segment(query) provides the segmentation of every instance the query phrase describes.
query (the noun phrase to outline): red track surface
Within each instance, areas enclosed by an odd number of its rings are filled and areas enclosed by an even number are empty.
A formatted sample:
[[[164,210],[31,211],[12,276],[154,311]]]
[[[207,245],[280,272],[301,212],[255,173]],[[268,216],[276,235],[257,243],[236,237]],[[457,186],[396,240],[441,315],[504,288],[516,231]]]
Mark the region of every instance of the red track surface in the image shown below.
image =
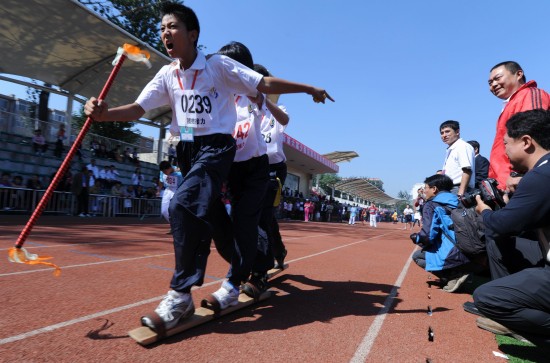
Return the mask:
[[[153,310],[167,290],[173,267],[172,238],[166,235],[169,226],[158,219],[116,219],[61,217],[43,216],[24,245],[30,252],[54,256],[54,262],[62,267],[62,277],[53,277],[51,269],[7,262],[7,251],[13,244],[26,222],[26,217],[1,217],[0,251],[6,256],[0,266],[0,305],[3,309],[0,321],[0,362],[232,362],[425,362],[428,357],[433,362],[504,362],[491,353],[499,350],[493,335],[475,327],[475,316],[462,311],[462,303],[470,299],[469,293],[450,294],[427,284],[430,275],[409,261],[414,248],[401,224],[381,223],[376,230],[362,225],[293,222],[280,224],[288,251],[289,269],[272,282],[277,295],[252,309],[245,309],[148,347],[141,347],[126,335],[128,331],[138,326],[140,316]],[[195,302],[218,288],[228,267],[213,249],[209,261],[205,285],[193,292]],[[434,332],[434,342],[428,341],[428,329],[431,325]],[[428,304],[433,309],[433,316],[427,316]]]

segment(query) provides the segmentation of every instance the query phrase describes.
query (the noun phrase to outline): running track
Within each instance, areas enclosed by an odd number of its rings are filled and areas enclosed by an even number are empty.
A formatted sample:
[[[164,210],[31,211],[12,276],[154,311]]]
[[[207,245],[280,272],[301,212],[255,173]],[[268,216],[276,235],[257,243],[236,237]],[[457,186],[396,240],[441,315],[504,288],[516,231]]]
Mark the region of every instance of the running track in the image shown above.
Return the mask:
[[[409,261],[414,247],[400,224],[381,223],[376,230],[363,225],[293,222],[281,223],[281,229],[289,254],[286,258],[291,267],[271,283],[276,295],[254,308],[245,309],[148,347],[141,347],[126,335],[128,331],[138,326],[140,316],[153,310],[167,290],[173,267],[172,239],[165,234],[169,227],[158,218],[140,220],[133,218],[110,219],[42,216],[24,246],[31,252],[54,256],[54,262],[62,267],[62,277],[55,278],[50,269],[7,262],[7,250],[12,246],[27,220],[25,216],[0,216],[0,251],[6,255],[0,266],[0,362],[11,362],[300,362],[426,362],[428,358],[433,362],[504,362],[491,353],[499,350],[493,335],[476,328],[474,316],[464,312],[460,306],[470,298],[471,289],[461,294],[449,294],[425,282],[434,278]],[[225,262],[212,249],[205,284],[193,292],[195,302],[218,288],[227,270]],[[434,330],[434,342],[428,341],[428,326]],[[427,315],[428,305],[434,313]]]

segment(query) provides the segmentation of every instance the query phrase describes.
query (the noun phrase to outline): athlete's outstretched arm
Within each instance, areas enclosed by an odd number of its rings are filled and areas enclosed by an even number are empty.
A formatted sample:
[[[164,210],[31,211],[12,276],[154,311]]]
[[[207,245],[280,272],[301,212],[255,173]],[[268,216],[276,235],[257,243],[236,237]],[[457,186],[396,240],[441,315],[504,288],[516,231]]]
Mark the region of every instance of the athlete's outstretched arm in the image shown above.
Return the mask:
[[[145,112],[141,106],[137,103],[128,104],[110,109],[108,108],[108,104],[104,101],[99,100],[92,96],[86,103],[84,109],[86,115],[90,117],[95,121],[133,121],[142,117]]]
[[[276,94],[299,93],[307,93],[313,97],[314,102],[320,102],[324,103],[327,98],[334,102],[334,99],[327,93],[325,89],[315,87],[310,85],[297,83],[283,79],[274,77],[263,77],[257,87],[259,91],[265,94]]]

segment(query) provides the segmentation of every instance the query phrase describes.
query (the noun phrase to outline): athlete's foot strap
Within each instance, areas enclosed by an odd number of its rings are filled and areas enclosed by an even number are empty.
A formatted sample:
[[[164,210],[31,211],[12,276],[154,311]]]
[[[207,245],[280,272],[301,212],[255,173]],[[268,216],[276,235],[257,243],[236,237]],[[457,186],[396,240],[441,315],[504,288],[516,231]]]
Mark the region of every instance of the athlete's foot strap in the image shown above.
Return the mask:
[[[209,309],[214,311],[214,313],[218,313],[221,311],[221,307],[219,301],[212,295],[207,296],[209,297],[204,298],[201,302],[201,307]]]
[[[165,338],[166,334],[165,324],[161,317],[155,312],[152,313],[145,316],[145,318],[147,318],[151,321],[154,326],[154,330],[157,334],[159,338],[160,339]],[[142,325],[143,323],[143,317],[142,319]]]

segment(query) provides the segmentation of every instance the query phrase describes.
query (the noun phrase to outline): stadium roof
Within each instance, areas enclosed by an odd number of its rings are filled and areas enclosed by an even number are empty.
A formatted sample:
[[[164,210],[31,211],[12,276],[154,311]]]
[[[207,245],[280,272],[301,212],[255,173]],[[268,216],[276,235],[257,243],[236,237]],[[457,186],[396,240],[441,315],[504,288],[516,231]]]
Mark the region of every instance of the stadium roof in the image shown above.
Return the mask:
[[[358,157],[359,155],[354,151],[336,151],[322,155],[326,158],[330,160],[335,163],[337,163],[345,161],[350,161],[354,158]]]
[[[394,205],[399,199],[391,197],[381,190],[363,178],[346,178],[335,184],[334,188],[348,194],[356,195],[365,200],[379,204]]]
[[[64,94],[89,98],[98,96],[113,67],[111,63],[115,57],[118,47],[126,43],[137,45],[150,52],[152,68],[148,69],[141,63],[126,61],[122,67],[106,99],[109,104],[118,105],[134,102],[137,96],[148,82],[162,66],[169,63],[171,59],[96,14],[75,0],[1,0],[0,5],[0,13],[2,17],[0,24],[0,50],[2,57],[0,72],[39,80],[59,87]],[[158,126],[167,125],[171,120],[171,111],[168,106],[148,113],[143,117],[153,121]]]
[[[365,178],[346,178],[337,183],[334,188],[348,194],[356,195],[365,200],[383,204],[392,205],[396,203],[399,200],[389,196],[384,192],[372,184]],[[336,151],[322,155],[336,164],[337,163],[346,161],[348,162],[359,156],[355,151]]]
[[[171,62],[170,58],[154,49],[119,27],[104,19],[75,0],[0,0],[0,13],[2,17],[0,24],[0,51],[2,55],[0,66],[0,79],[71,96],[82,102],[91,97],[98,97],[113,68],[112,62],[119,47],[126,43],[134,44],[150,52],[152,68],[148,69],[141,63],[125,61],[105,100],[112,105],[120,105],[134,102],[139,93],[162,66]],[[298,168],[312,174],[333,173],[338,171],[337,165],[286,134],[284,148],[290,166]],[[164,127],[171,123],[171,110],[168,106],[150,111],[144,115],[145,119],[152,120],[155,126]],[[60,89],[41,87],[17,79],[10,75],[15,75],[38,80],[54,85]],[[150,122],[142,121],[145,125]]]

